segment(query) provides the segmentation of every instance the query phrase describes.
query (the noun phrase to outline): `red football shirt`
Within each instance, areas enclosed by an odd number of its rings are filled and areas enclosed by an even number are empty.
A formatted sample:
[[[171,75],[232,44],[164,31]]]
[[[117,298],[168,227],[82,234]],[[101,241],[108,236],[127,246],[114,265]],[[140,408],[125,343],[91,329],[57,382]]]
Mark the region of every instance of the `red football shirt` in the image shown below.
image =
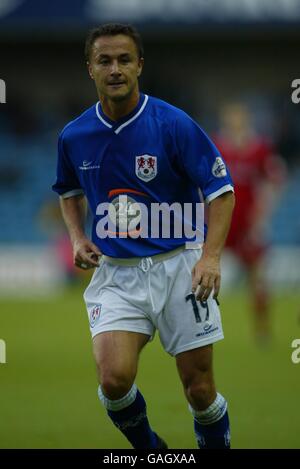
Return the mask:
[[[236,203],[232,219],[232,222],[227,241],[227,246],[234,246],[241,243],[256,221],[256,215],[259,208],[262,184],[267,181],[275,183],[282,180],[282,165],[280,160],[275,154],[273,147],[267,140],[257,137],[253,138],[243,145],[239,146],[233,143],[227,138],[223,136],[216,136],[215,142],[229,168],[234,184],[236,199]]]

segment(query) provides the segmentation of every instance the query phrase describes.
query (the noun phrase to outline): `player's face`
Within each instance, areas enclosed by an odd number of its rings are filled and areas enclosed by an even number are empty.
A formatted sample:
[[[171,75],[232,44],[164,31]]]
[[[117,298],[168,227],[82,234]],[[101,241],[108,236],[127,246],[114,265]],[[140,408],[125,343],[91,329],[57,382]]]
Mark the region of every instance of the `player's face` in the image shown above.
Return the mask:
[[[91,52],[90,63],[88,64],[90,76],[95,82],[99,96],[115,101],[122,101],[127,99],[134,91],[138,91],[138,78],[141,74],[143,63],[143,59],[139,59],[137,49],[133,39],[125,35],[120,34],[115,36],[102,36],[96,39]]]
[[[241,132],[245,132],[247,130],[251,128],[250,114],[247,108],[241,103],[233,103],[225,106],[221,111],[221,119],[223,127],[231,133],[236,134]]]

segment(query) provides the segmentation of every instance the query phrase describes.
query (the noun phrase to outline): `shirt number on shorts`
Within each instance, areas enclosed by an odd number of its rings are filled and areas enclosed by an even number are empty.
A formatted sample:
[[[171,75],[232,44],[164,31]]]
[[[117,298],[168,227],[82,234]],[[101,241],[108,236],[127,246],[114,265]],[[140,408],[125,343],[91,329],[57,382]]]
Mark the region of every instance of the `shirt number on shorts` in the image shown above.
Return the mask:
[[[194,293],[189,293],[185,298],[186,301],[191,301],[196,322],[198,323],[202,322],[199,309],[196,298]],[[209,308],[207,302],[208,301],[200,301],[201,307],[206,310],[205,322],[206,321],[209,319]]]

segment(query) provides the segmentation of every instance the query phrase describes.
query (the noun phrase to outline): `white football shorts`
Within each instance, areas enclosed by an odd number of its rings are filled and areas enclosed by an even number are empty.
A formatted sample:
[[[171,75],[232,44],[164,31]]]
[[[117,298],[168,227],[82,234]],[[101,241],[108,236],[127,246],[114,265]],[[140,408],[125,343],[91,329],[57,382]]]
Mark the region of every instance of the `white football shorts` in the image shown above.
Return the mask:
[[[89,285],[84,293],[84,299],[87,307],[92,337],[106,331],[128,331],[142,333],[150,336],[149,340],[153,339],[156,329],[158,330],[161,342],[164,348],[170,355],[175,356],[182,352],[207,345],[224,338],[219,308],[216,301],[210,296],[207,302],[202,303],[196,300],[191,290],[192,284],[191,271],[201,254],[201,249],[185,249],[168,259],[157,262],[150,257],[142,258],[138,266],[128,266],[111,264],[104,255],[101,259],[100,265],[95,271]]]

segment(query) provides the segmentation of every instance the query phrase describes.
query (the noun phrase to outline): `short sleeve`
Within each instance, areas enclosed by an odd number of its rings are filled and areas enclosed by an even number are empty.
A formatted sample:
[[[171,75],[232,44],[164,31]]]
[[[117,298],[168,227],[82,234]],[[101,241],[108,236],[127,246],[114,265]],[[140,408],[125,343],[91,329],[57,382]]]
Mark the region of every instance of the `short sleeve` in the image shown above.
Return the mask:
[[[188,176],[201,190],[206,202],[210,202],[215,198],[226,192],[234,192],[232,180],[227,167],[219,151],[203,130],[189,116],[185,115],[177,120],[176,125],[176,138],[177,148],[180,164]]]
[[[52,187],[53,191],[57,192],[57,193],[64,198],[72,197],[73,196],[83,194],[84,192],[81,187],[77,176],[66,150],[65,145],[63,133],[59,135],[58,146],[57,174],[56,183]]]

